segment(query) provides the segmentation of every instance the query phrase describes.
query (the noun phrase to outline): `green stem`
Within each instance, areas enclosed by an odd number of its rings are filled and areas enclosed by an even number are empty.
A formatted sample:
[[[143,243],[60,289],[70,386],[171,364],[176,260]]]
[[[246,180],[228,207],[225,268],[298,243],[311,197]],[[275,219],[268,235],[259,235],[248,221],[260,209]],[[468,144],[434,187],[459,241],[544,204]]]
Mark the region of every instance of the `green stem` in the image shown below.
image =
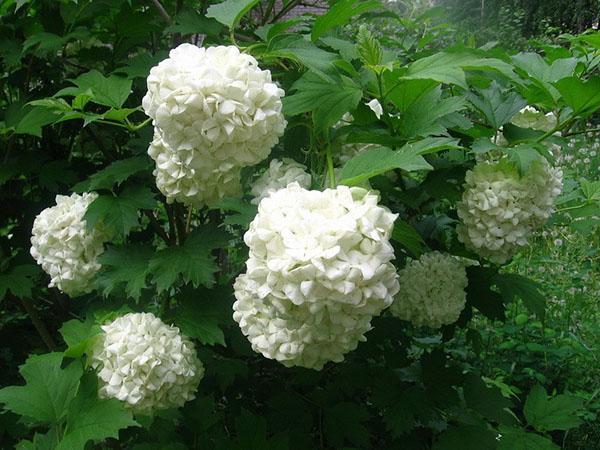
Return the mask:
[[[561,209],[557,209],[555,212],[555,213],[559,213],[572,210],[579,209],[584,207],[588,205],[588,203],[583,203],[585,204],[575,205],[577,206],[566,207]]]
[[[193,206],[189,205],[188,210],[186,221],[185,231],[186,235],[188,235],[190,231],[192,215],[193,213]]]
[[[327,172],[328,170],[329,182],[330,188],[335,188],[337,183],[335,177],[333,160],[331,148],[331,144],[328,144],[326,148]]]
[[[567,137],[577,135],[586,133],[591,132],[591,133],[600,132],[600,128],[593,128],[595,129],[591,129],[574,132],[564,134],[563,137]]]

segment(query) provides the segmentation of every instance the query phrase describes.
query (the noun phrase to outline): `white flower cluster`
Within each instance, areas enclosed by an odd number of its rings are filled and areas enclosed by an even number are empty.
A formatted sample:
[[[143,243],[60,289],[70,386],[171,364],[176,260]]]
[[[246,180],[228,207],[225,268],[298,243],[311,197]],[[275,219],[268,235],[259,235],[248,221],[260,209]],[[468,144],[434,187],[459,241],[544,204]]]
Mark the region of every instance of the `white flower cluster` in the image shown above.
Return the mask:
[[[197,205],[214,203],[224,196],[239,192],[239,172],[242,167],[256,164],[267,157],[287,125],[282,113],[281,97],[285,94],[272,80],[269,70],[261,70],[252,56],[241,52],[235,46],[223,46],[200,48],[190,44],[183,44],[169,52],[170,56],[151,69],[147,82],[148,90],[142,102],[145,112],[152,118],[156,131],[149,153],[156,162],[157,185],[170,202],[174,200]]]
[[[390,308],[392,314],[404,320],[412,322],[416,326],[425,326],[436,328],[453,323],[458,319],[466,303],[466,296],[465,289],[468,283],[464,265],[451,255],[437,252],[424,253],[418,260],[411,260],[399,273],[400,290]]]
[[[557,120],[556,116],[552,111],[546,114],[529,105],[520,110],[512,119],[510,123],[522,128],[530,128],[535,130],[547,132],[554,129],[557,124]]]
[[[241,168],[229,162],[203,158],[201,154],[194,149],[181,149],[175,151],[165,143],[159,130],[155,128],[154,138],[147,152],[157,164],[153,173],[156,178],[157,187],[165,196],[169,202],[177,201],[184,204],[200,207],[204,205],[212,206],[224,197],[235,196],[241,193],[240,173]]]
[[[554,203],[556,198],[561,194],[563,185],[563,172],[560,168],[551,166],[544,157],[532,163],[522,180],[523,185],[526,187],[527,199],[522,202],[526,204],[531,215],[530,219],[533,227],[538,228],[544,224],[554,211]]]
[[[461,201],[457,206],[458,215],[462,222],[457,227],[458,238],[468,248],[493,262],[501,264],[512,258],[519,248],[527,245],[528,236],[552,214],[554,201],[562,190],[562,171],[551,167],[542,159],[533,162],[527,172],[521,177],[512,163],[505,158],[498,161],[479,161],[473,169],[467,172],[465,182],[465,190]]]
[[[92,367],[98,370],[99,385],[99,397],[104,398],[116,398],[126,403],[127,407],[138,413],[149,414],[156,410],[182,406],[185,402],[193,399],[199,382],[204,373],[203,365],[196,356],[195,347],[191,341],[180,333],[178,328],[167,325],[151,313],[129,313],[102,327],[103,332],[92,353]]]
[[[270,162],[269,168],[258,178],[252,183],[251,193],[254,197],[251,201],[251,203],[258,205],[262,199],[274,192],[285,187],[292,182],[297,182],[302,188],[310,188],[312,180],[310,175],[306,170],[307,167],[289,158],[283,158],[282,160],[274,159]]]
[[[51,278],[49,287],[56,287],[68,295],[74,296],[91,291],[90,280],[101,267],[96,258],[105,250],[103,245],[107,238],[107,234],[98,229],[88,230],[84,216],[88,207],[97,197],[97,193],[85,193],[81,195],[74,193],[70,196],[56,195],[56,205],[45,209],[34,220],[32,232],[30,253],[36,261]]]
[[[364,334],[371,328],[371,319],[391,304],[398,289],[397,275],[391,260],[395,257],[389,239],[396,216],[385,207],[377,205],[378,197],[364,189],[341,186],[323,191],[305,190],[295,182],[261,200],[258,213],[244,237],[250,251],[246,273],[239,276],[235,283],[234,318],[251,343],[254,350],[287,366],[301,366],[319,370],[328,361],[341,362],[346,353],[356,348],[359,341],[365,340]]]

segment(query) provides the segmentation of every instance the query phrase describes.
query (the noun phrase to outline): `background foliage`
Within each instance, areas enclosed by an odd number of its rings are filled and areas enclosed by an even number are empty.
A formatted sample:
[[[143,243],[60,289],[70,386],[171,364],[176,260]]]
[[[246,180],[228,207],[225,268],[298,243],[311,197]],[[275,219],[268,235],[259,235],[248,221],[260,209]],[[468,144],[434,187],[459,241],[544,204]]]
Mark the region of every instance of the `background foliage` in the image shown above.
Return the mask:
[[[600,439],[598,223],[600,192],[595,111],[600,107],[599,34],[590,33],[537,45],[542,57],[527,53],[515,60],[513,47],[533,47],[525,38],[547,33],[548,25],[573,34],[591,26],[599,14],[572,4],[569,16],[552,2],[501,2],[513,19],[502,21],[503,8],[488,0],[483,18],[463,18],[452,1],[443,2],[453,13],[448,24],[438,11],[386,9],[376,2],[338,1],[324,17],[283,18],[298,2],[227,1],[216,5],[192,1],[145,2],[136,0],[68,1],[11,0],[0,3],[1,114],[0,331],[1,389],[0,442],[3,448],[39,449],[114,448],[155,449],[257,449],[362,448],[507,449],[598,448]],[[231,317],[232,281],[243,268],[246,252],[241,237],[256,209],[245,199],[227,199],[217,209],[194,211],[191,219],[180,204],[168,205],[156,189],[146,151],[153,132],[139,106],[149,70],[178,42],[231,43],[247,48],[286,90],[287,132],[273,156],[291,156],[308,165],[320,189],[323,185],[327,142],[376,143],[394,149],[386,160],[370,155],[343,168],[341,179],[354,183],[369,181],[390,208],[401,215],[394,234],[398,265],[430,248],[468,256],[455,237],[456,205],[465,171],[472,166],[477,143],[487,142],[510,117],[496,114],[511,98],[566,114],[561,137],[549,138],[562,147],[555,160],[566,172],[565,192],[558,202],[559,211],[529,248],[503,268],[486,266],[469,270],[468,306],[457,325],[441,330],[416,329],[386,314],[376,320],[367,340],[341,364],[329,364],[322,372],[285,368],[254,353]],[[166,411],[152,418],[131,416],[117,401],[96,399],[96,378],[84,370],[85,351],[99,323],[130,310],[154,312],[199,342],[199,355],[207,370],[196,399],[177,411]],[[88,223],[104,222],[117,234],[103,255],[94,293],[73,300],[48,287],[46,277],[28,255],[32,219],[60,193],[89,191],[101,193],[88,212]],[[500,45],[482,47],[467,35],[469,20],[478,25],[502,24],[503,29],[480,38],[500,40]],[[336,135],[330,128],[349,110],[356,122]],[[376,97],[385,105],[382,122],[363,104]],[[513,141],[534,146],[541,135],[517,135]],[[473,95],[491,104],[490,111],[477,108]],[[381,174],[392,168],[399,178],[395,184]],[[486,88],[494,81],[502,95],[493,97]],[[370,24],[379,41],[359,25]]]

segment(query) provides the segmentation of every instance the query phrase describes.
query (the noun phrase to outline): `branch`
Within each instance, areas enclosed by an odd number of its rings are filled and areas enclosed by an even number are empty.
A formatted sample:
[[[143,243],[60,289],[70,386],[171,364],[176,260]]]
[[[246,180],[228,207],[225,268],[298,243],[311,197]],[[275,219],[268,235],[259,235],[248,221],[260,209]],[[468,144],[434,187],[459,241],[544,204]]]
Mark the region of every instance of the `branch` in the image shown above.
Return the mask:
[[[168,13],[162,5],[159,0],[152,0],[152,1],[158,10],[160,14],[167,23],[170,24],[172,23],[172,19]]]
[[[154,215],[151,210],[143,210],[143,212],[149,219],[152,226],[155,231],[163,240],[167,245],[171,245],[171,241],[170,241],[169,237],[158,221]]]
[[[23,307],[29,316],[32,322],[38,333],[50,351],[53,351],[57,348],[47,328],[44,323],[40,319],[36,309],[32,305],[29,300],[21,298],[20,301]]]

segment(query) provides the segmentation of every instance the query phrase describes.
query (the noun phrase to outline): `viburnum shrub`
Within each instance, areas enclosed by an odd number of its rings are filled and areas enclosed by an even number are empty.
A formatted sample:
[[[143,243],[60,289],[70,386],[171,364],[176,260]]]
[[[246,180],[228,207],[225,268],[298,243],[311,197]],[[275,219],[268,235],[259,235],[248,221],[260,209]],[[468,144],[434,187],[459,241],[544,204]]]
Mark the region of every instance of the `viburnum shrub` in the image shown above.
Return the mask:
[[[347,449],[555,449],[566,431],[581,424],[579,398],[529,385],[518,397],[449,352],[447,343],[465,337],[477,352],[479,319],[504,320],[508,305],[519,300],[542,321],[546,302],[536,282],[509,272],[511,260],[551,218],[579,218],[598,210],[598,186],[572,179],[555,163],[568,136],[585,132],[587,122],[600,107],[599,33],[565,37],[564,46],[546,46],[544,53],[509,53],[491,45],[476,49],[457,45],[441,51],[425,37],[417,52],[386,48],[363,26],[355,33],[348,23],[382,13],[391,20],[406,21],[377,1],[338,0],[323,15],[288,15],[299,2],[228,0],[218,3],[187,1],[10,1],[0,4],[2,79],[1,155],[0,298],[12,308],[8,321],[22,305],[40,337],[24,351],[6,371],[9,386],[0,390],[0,438],[19,449]]]

